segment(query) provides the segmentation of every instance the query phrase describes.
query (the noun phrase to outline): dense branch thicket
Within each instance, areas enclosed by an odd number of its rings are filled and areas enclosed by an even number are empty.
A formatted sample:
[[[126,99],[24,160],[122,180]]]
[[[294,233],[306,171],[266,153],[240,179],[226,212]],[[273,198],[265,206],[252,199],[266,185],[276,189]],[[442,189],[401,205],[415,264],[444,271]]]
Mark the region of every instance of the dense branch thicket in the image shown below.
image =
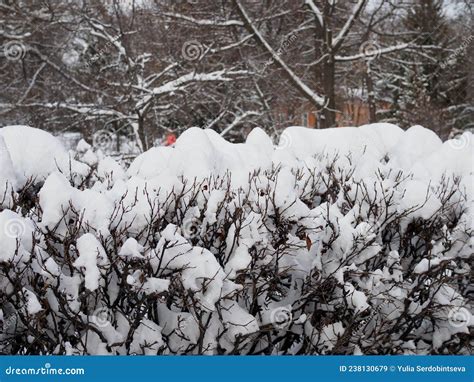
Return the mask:
[[[349,155],[318,153],[292,167],[281,164],[250,172],[244,186],[235,187],[235,172],[190,179],[182,177],[168,189],[162,176],[158,182],[142,180],[132,174],[133,164],[126,176],[118,167],[104,172],[104,165],[110,158],[91,161],[92,150],[83,143],[73,160],[89,164],[87,173],[53,172],[46,178],[30,178],[22,187],[4,194],[0,215],[0,294],[3,328],[0,332],[0,351],[5,354],[422,354],[469,354],[473,348],[469,297],[472,293],[470,258],[473,253],[472,192],[466,179],[448,173],[422,189],[413,175],[392,164],[395,159],[385,155],[370,177],[361,177],[362,164]]]
[[[58,1],[9,0],[0,2],[0,112],[5,124],[21,123],[55,132],[69,131],[82,134],[89,141],[98,130],[121,136],[133,136],[136,143],[135,151],[145,151],[169,133],[177,134],[192,126],[215,129],[237,143],[243,141],[251,128],[258,126],[272,133],[294,123],[318,127],[353,126],[380,121],[395,123],[405,128],[415,124],[428,126],[444,137],[473,127],[473,100],[472,57],[469,53],[474,39],[472,24],[472,8],[467,0],[458,1],[457,8],[449,0],[378,0],[376,5],[372,1],[294,0],[255,1],[251,0],[198,0],[186,1],[164,0],[80,0]],[[458,10],[449,16],[447,9]]]

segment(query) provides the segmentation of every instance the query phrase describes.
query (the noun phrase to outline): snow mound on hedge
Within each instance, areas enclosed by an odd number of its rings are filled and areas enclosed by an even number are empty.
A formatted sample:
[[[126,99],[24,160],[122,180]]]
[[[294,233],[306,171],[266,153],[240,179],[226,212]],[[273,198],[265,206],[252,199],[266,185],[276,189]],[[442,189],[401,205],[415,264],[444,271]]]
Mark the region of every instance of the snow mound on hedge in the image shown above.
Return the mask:
[[[263,131],[255,143],[252,138],[258,134],[254,131],[249,137],[250,143],[244,144],[235,144],[228,142],[213,130],[203,130],[195,127],[187,130],[179,137],[173,147],[163,147],[153,148],[137,157],[131,165],[128,171],[129,176],[137,176],[143,179],[161,178],[166,185],[166,180],[175,179],[183,177],[191,180],[195,178],[202,180],[211,174],[215,176],[223,175],[227,172],[231,172],[239,185],[246,181],[248,174],[257,169],[268,169],[271,165],[272,144],[271,140]]]
[[[11,160],[12,171],[16,174],[16,186],[21,187],[29,180],[43,181],[52,172],[58,170],[68,175],[75,174],[81,176],[85,176],[88,171],[88,166],[72,159],[60,141],[50,134],[42,130],[26,126],[17,125],[19,126],[8,126],[0,129],[0,153],[6,149],[7,153],[0,154],[0,158],[4,155],[8,155]],[[2,180],[2,175],[0,172],[0,180]]]
[[[359,127],[337,128],[319,130],[293,126],[284,130],[277,145],[273,145],[270,137],[260,129],[254,129],[249,135],[245,144],[233,144],[226,141],[214,131],[195,128],[188,129],[180,136],[174,146],[153,148],[137,157],[128,170],[128,176],[137,176],[144,179],[179,177],[202,179],[210,175],[222,175],[229,171],[239,180],[244,178],[251,172],[258,169],[267,169],[274,165],[300,166],[316,154],[337,154],[342,158],[346,165],[350,165],[347,155],[354,164],[361,161],[378,163],[383,160],[390,161],[392,166],[408,172],[415,170],[418,176],[430,179],[451,172],[461,175],[469,174],[473,169],[473,154],[474,144],[471,133],[467,132],[461,137],[444,143],[432,131],[417,125],[405,131],[394,125],[386,123],[377,123]]]
[[[138,156],[127,169],[82,141],[75,152],[67,152],[56,138],[45,132],[24,126],[11,126],[0,129],[0,286],[11,298],[1,311],[0,352],[10,352],[11,322],[15,321],[15,342],[33,352],[77,354],[312,354],[393,352],[399,354],[443,352],[452,349],[467,351],[459,335],[468,335],[473,322],[466,294],[471,267],[469,261],[474,251],[473,135],[468,133],[444,143],[431,131],[417,125],[405,131],[391,124],[375,124],[354,128],[315,130],[295,126],[285,129],[277,144],[261,129],[253,129],[245,143],[230,144],[214,131],[192,128],[183,133],[173,147],[156,147]],[[37,325],[48,338],[33,347],[28,343],[27,328]]]

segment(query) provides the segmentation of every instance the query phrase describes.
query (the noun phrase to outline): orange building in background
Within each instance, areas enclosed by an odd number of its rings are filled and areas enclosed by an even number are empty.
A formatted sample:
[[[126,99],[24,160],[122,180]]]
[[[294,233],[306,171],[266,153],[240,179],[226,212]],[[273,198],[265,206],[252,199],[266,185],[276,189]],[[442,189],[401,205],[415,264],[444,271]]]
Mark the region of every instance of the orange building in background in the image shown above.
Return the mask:
[[[297,108],[285,107],[280,107],[274,114],[274,118],[277,124],[278,128],[283,128],[289,125],[296,125],[311,128],[319,128],[318,117],[318,111],[308,102]],[[342,104],[342,110],[336,113],[336,122],[338,127],[359,126],[369,123],[369,107],[367,102],[359,98],[354,98]],[[383,101],[377,101],[377,110],[386,110],[390,109],[390,103]]]

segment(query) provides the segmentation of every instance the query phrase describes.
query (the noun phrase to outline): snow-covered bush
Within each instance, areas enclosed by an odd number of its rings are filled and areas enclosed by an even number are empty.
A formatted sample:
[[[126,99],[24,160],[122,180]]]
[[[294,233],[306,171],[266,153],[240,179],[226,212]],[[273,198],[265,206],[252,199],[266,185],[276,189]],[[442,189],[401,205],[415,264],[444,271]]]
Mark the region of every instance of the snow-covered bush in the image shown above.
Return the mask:
[[[405,132],[389,123],[354,128],[319,130],[292,127],[285,130],[276,146],[262,130],[255,129],[244,144],[230,144],[213,131],[190,129],[179,138],[175,146],[154,148],[138,157],[127,170],[82,141],[75,153],[61,149],[41,150],[34,145],[55,145],[53,137],[25,126],[18,134],[14,128],[0,129],[0,287],[1,313],[0,352],[10,354],[431,354],[467,354],[472,346],[470,260],[474,251],[473,226],[473,137],[469,132],[454,141],[442,142],[430,131],[416,126]],[[29,135],[31,147],[16,143]]]

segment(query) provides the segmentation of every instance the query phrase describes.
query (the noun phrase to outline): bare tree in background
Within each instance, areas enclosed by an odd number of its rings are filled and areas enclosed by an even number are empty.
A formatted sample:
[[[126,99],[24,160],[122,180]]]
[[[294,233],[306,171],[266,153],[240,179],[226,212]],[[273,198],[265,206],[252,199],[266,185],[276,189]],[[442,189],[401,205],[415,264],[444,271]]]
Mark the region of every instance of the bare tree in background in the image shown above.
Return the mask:
[[[472,107],[468,92],[469,54],[456,53],[466,37],[463,18],[458,17],[456,26],[446,25],[449,36],[443,39],[427,39],[427,30],[417,30],[417,24],[404,22],[407,13],[417,1],[382,0],[375,3],[366,1],[291,0],[245,1],[183,1],[157,0],[142,2],[114,0],[105,3],[97,0],[77,1],[30,1],[10,0],[0,4],[1,79],[0,114],[6,124],[23,123],[53,131],[69,130],[80,131],[92,141],[103,129],[130,135],[142,151],[168,132],[179,132],[191,126],[215,129],[230,140],[242,140],[249,128],[259,125],[270,131],[276,127],[275,117],[282,106],[293,113],[303,104],[308,103],[317,114],[318,127],[331,127],[341,123],[342,110],[351,93],[360,96],[369,109],[369,122],[384,120],[404,125],[415,123],[433,124],[437,121],[448,129],[469,127]],[[440,72],[436,93],[444,100],[442,109],[432,95],[417,95],[403,113],[399,111],[400,96],[409,97],[410,88],[421,92],[424,87],[400,74],[424,66],[430,71],[452,57],[458,60],[453,69]],[[444,110],[430,119],[426,110]],[[379,107],[380,100],[391,105],[388,111]],[[412,110],[418,118],[409,118],[408,110]]]
[[[238,60],[231,65],[223,65],[219,60],[210,60],[204,65],[200,60],[215,52],[205,50],[201,44],[180,44],[173,31],[175,27],[166,23],[155,23],[151,14],[135,8],[125,10],[116,0],[108,10],[98,2],[91,2],[87,5],[73,4],[22,4],[2,5],[5,23],[1,38],[10,40],[4,43],[5,51],[4,90],[1,104],[3,115],[11,115],[12,121],[23,113],[36,116],[25,122],[52,129],[55,125],[64,126],[68,118],[80,127],[93,132],[102,126],[111,124],[130,128],[142,151],[151,145],[152,129],[165,117],[172,129],[174,115],[188,104],[194,105],[192,111],[197,113],[206,108],[206,116],[225,113],[240,103],[238,92],[226,93],[233,85],[222,88],[223,83],[235,83],[247,73]],[[218,110],[219,105],[224,105],[223,111]]]

